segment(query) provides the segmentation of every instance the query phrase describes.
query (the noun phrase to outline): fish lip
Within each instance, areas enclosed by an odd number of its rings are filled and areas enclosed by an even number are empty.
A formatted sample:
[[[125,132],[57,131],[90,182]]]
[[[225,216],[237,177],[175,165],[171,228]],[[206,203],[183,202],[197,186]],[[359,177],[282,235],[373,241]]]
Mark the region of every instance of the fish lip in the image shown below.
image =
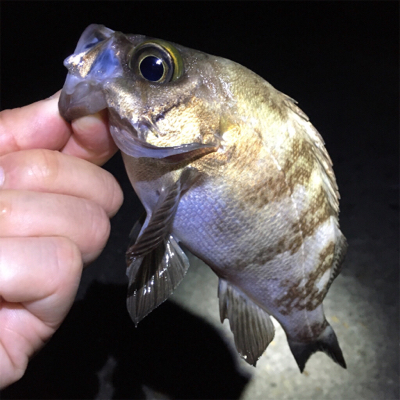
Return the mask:
[[[117,32],[101,24],[91,24],[84,30],[79,40],[75,49],[74,54],[80,53],[84,50],[86,45],[94,41],[96,43],[109,38],[113,36]]]
[[[161,147],[155,146],[146,142],[147,132],[152,130],[145,121],[139,120],[136,124],[132,124],[128,119],[122,119],[116,112],[112,112],[106,105],[88,110],[87,102],[78,100],[75,91],[71,94],[62,91],[59,102],[59,111],[62,117],[69,122],[78,118],[95,113],[108,108],[109,114],[109,129],[115,143],[121,151],[130,156],[137,158],[150,158],[161,159],[168,163],[176,164],[186,160],[189,157],[193,158],[198,156],[203,155],[216,151],[220,145],[219,141],[215,144],[209,144],[193,143],[170,147]]]
[[[61,93],[58,104],[60,115],[68,122],[84,116],[93,114],[101,111],[107,108],[105,97],[98,84],[94,84],[90,82],[81,82],[76,85],[71,93],[68,93],[64,86]]]

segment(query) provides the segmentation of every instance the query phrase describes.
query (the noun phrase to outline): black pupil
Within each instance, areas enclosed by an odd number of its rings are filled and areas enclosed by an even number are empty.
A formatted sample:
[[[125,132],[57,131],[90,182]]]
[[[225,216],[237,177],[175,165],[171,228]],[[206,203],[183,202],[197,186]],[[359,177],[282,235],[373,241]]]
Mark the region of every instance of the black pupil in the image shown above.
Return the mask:
[[[144,78],[150,81],[156,82],[160,80],[163,76],[164,72],[164,68],[162,60],[160,58],[153,56],[148,56],[144,58],[140,64],[140,72]]]

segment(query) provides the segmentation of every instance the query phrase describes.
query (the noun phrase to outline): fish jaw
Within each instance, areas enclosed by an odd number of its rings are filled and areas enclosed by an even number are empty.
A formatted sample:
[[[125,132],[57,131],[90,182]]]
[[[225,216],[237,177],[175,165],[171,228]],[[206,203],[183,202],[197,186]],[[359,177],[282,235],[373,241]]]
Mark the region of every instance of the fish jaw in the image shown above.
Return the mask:
[[[122,69],[120,61],[115,56],[112,50],[114,31],[103,26],[91,24],[83,33],[73,54],[64,61],[64,65],[68,70],[68,74],[60,97],[59,106],[59,110],[62,117],[68,121],[87,115],[95,113],[106,108],[107,104],[103,90],[104,83],[107,79],[111,79],[122,74]],[[102,56],[98,57],[101,52]]]
[[[94,114],[106,108],[107,106],[103,93],[97,86],[84,83],[79,83],[74,86],[74,91],[69,94],[65,91],[61,93],[59,101],[59,110],[61,115],[65,120],[70,121],[74,120],[87,115]]]

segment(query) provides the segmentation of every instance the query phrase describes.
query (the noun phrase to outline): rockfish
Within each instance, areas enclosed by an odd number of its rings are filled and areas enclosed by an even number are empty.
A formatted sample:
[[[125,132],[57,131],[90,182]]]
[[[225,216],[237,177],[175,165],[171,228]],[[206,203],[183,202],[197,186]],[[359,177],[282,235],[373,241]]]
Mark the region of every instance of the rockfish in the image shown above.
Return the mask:
[[[127,255],[129,285],[127,303],[129,312],[135,324],[168,298],[184,276],[190,265],[180,243],[209,266],[219,277],[218,291],[221,321],[228,318],[238,352],[250,364],[255,364],[274,337],[273,316],[283,327],[291,350],[302,372],[311,353],[322,350],[342,367],[346,365],[335,334],[325,317],[322,303],[331,284],[340,271],[347,245],[338,223],[339,195],[331,161],[322,138],[293,99],[280,92],[259,76],[235,62],[154,38],[117,32],[100,25],[90,25],[81,36],[74,54],[67,58],[64,63],[69,72],[59,102],[60,114],[69,121],[104,109],[108,110],[110,131],[122,154],[129,178],[146,211],[146,218],[134,226]]]

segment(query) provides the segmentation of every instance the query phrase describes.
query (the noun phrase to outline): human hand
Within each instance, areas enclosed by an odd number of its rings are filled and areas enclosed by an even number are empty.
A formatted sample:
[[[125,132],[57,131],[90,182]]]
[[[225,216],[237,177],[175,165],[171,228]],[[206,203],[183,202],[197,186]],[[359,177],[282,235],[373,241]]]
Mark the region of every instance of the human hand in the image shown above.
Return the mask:
[[[113,176],[99,167],[113,155],[117,149],[110,136],[104,115],[99,114],[82,118],[69,124],[58,114],[58,94],[51,98],[18,109],[1,111],[0,116],[0,389],[18,380],[25,372],[29,359],[52,335],[63,321],[73,302],[79,283],[83,265],[92,261],[100,254],[108,238],[110,228],[109,219],[117,212],[123,200],[122,191]]]

